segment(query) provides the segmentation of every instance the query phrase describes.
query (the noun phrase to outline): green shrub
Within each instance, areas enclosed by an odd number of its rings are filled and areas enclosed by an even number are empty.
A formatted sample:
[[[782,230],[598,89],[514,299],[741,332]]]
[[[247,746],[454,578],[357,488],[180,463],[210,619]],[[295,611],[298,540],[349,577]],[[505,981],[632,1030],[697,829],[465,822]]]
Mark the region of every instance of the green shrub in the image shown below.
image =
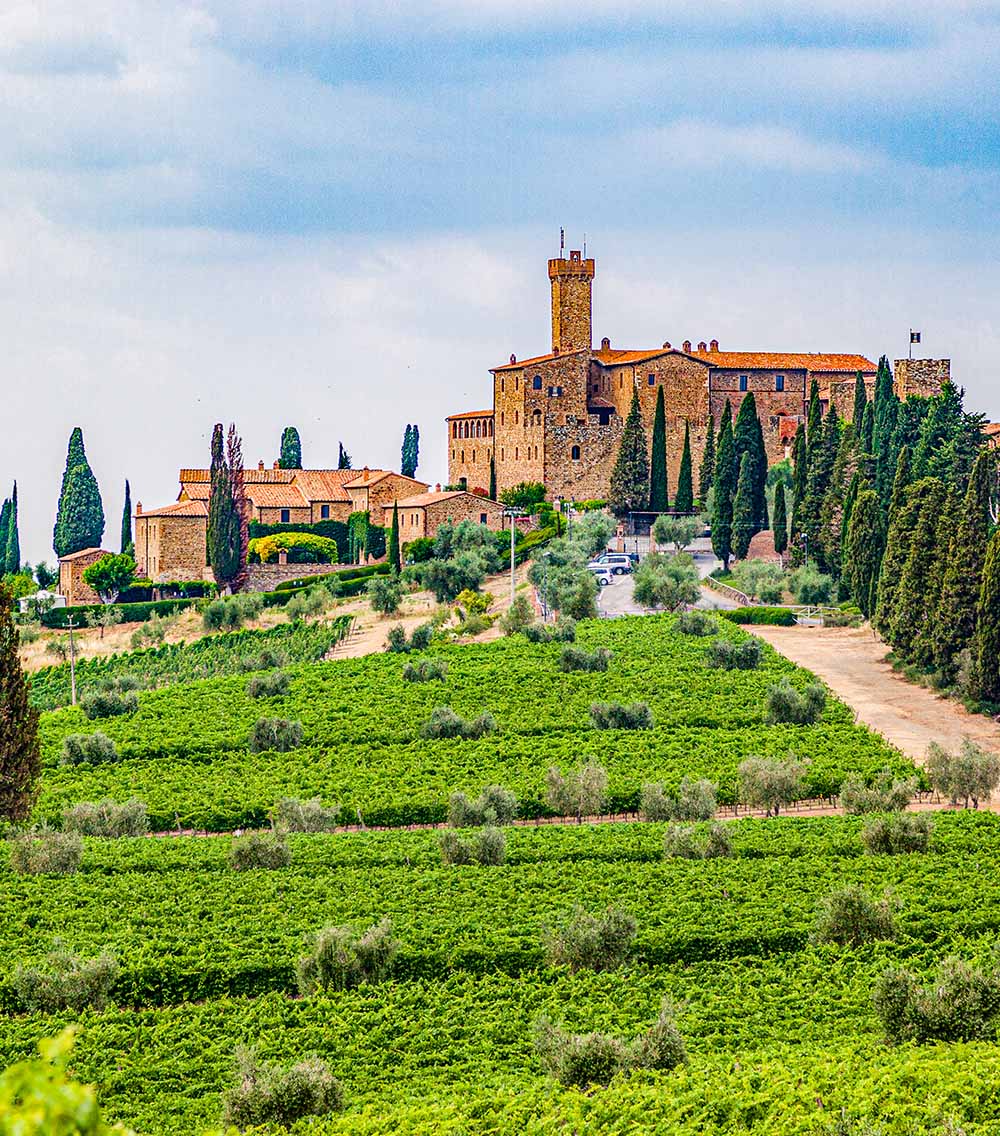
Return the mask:
[[[583,816],[601,813],[605,803],[608,781],[607,769],[595,762],[589,761],[578,769],[565,775],[555,766],[549,768],[546,774],[546,803],[552,811],[561,816],[575,816],[578,823],[582,823]]]
[[[306,995],[316,992],[342,991],[364,984],[372,984],[383,981],[390,973],[393,960],[398,950],[398,944],[392,934],[390,919],[384,918],[360,935],[349,926],[327,927],[315,935],[310,952],[298,960],[297,971],[299,991]]]
[[[15,873],[25,875],[70,875],[78,871],[82,857],[83,847],[79,832],[61,832],[44,827],[15,834],[9,839],[10,867]]]
[[[740,763],[737,774],[739,790],[739,801],[749,805],[765,808],[767,817],[778,816],[781,807],[801,798],[803,794],[803,783],[807,764],[797,761],[791,754],[788,759],[749,758]]]
[[[636,702],[626,705],[614,702],[591,704],[590,715],[594,727],[601,730],[615,729],[620,730],[652,729],[653,725],[653,718],[648,704],[644,702]]]
[[[393,614],[398,610],[402,600],[403,591],[398,577],[390,575],[373,577],[368,583],[367,590],[369,601],[373,610],[384,615]]]
[[[336,563],[340,560],[336,541],[313,533],[294,531],[254,538],[250,540],[248,548],[248,563],[272,563],[277,561],[281,552],[287,552],[287,563]]]
[[[562,650],[559,663],[560,669],[564,672],[580,671],[585,672],[606,672],[612,655],[611,651],[605,648],[598,648],[591,652],[567,643]]]
[[[92,765],[118,762],[119,753],[112,739],[99,731],[91,734],[70,734],[64,740],[60,758],[60,765],[78,765],[87,764]]]
[[[847,886],[831,893],[822,900],[811,935],[811,942],[857,947],[871,941],[894,939],[896,932],[893,905],[887,898],[876,901],[860,886]]]
[[[124,622],[144,622],[155,615],[161,616],[172,615],[199,605],[199,601],[195,599],[179,599],[137,603],[119,604]],[[55,607],[40,614],[40,622],[45,628],[65,630],[68,626],[68,621],[71,617],[77,627],[81,626],[91,611],[98,611],[103,605],[82,605],[70,607]]]
[[[989,800],[1000,781],[1000,755],[983,749],[966,736],[957,753],[950,753],[937,743],[932,743],[928,748],[925,767],[932,785],[941,795],[949,798],[954,805],[961,803],[966,807],[978,808],[981,799]]]
[[[720,610],[714,614],[737,624],[752,625],[795,626],[795,614],[790,608],[772,607],[750,607],[743,608]]]
[[[307,800],[287,797],[279,800],[272,811],[272,822],[277,829],[292,832],[321,832],[330,831],[338,827],[340,812],[340,805],[324,807],[318,797]]]
[[[258,869],[275,870],[287,867],[291,862],[291,851],[288,845],[286,835],[281,831],[260,830],[249,832],[241,836],[235,836],[231,841],[228,858],[230,867],[235,871],[245,871]]]
[[[1000,1011],[1000,975],[994,962],[978,967],[950,956],[941,962],[932,982],[926,987],[920,986],[915,975],[909,969],[892,967],[883,972],[873,989],[873,1002],[889,1043],[898,1044],[906,1042],[994,1040],[997,1034],[997,1016]]]
[[[303,740],[303,729],[300,722],[281,718],[261,718],[254,725],[249,741],[250,752],[288,752],[299,747]]]
[[[493,716],[486,710],[473,719],[464,719],[447,706],[443,706],[433,709],[430,719],[421,726],[420,736],[425,739],[461,738],[475,739],[498,732],[499,728]]]
[[[916,778],[894,779],[890,770],[882,770],[869,787],[858,774],[852,774],[844,779],[839,797],[840,805],[848,815],[860,815],[876,812],[891,812],[905,809],[916,792],[918,785]]]
[[[817,605],[830,603],[834,585],[832,577],[821,573],[813,563],[807,563],[790,574],[788,579],[789,589],[798,603],[804,605]]]
[[[408,653],[427,649],[431,642],[434,632],[434,625],[429,622],[416,627],[408,640],[407,638],[405,628],[402,624],[395,625],[388,630],[387,637],[386,650],[391,653]]]
[[[542,623],[531,623],[523,629],[523,633],[529,642],[536,643],[564,642],[571,643],[575,641],[576,635],[576,620],[567,616],[562,616],[552,624]]]
[[[684,774],[680,783],[676,797],[667,794],[663,783],[646,783],[641,788],[639,811],[643,819],[650,822],[669,821],[701,821],[713,819],[717,810],[717,792],[715,784],[706,779],[695,780]]]
[[[715,668],[730,670],[736,669],[745,670],[756,669],[762,661],[763,653],[760,642],[752,637],[741,643],[735,643],[729,640],[719,639],[710,644],[707,656],[708,665]]]
[[[528,597],[523,594],[517,594],[507,610],[500,618],[499,625],[506,635],[512,635],[523,632],[531,623],[534,617],[534,609]]]
[[[54,950],[39,964],[33,966],[21,964],[14,969],[12,984],[18,1001],[23,1009],[29,1012],[48,1013],[64,1010],[79,1012],[87,1008],[101,1010],[107,1005],[109,994],[119,974],[118,963],[112,955],[105,953],[93,958],[82,958],[57,943]]]
[[[697,610],[692,610],[678,614],[675,626],[679,633],[697,637],[707,637],[717,634],[719,629],[716,620],[705,612]]]
[[[869,854],[901,854],[926,852],[934,825],[927,816],[916,814],[896,814],[891,816],[872,819],[865,824],[861,834],[862,843]]]
[[[438,834],[439,849],[443,863],[457,865],[476,863],[484,865],[503,865],[506,859],[506,839],[502,829],[494,827],[485,827],[472,839],[462,839],[453,828],[446,829]]]
[[[767,713],[766,720],[768,725],[784,723],[799,725],[810,725],[816,723],[822,714],[826,704],[826,690],[820,683],[809,684],[801,693],[793,687],[787,677],[783,677],[779,682],[769,688],[767,696]]]
[[[448,672],[448,663],[443,660],[422,659],[414,663],[406,663],[401,674],[405,682],[420,683],[434,681],[444,681]]]
[[[731,839],[727,827],[717,821],[709,824],[685,824],[671,823],[667,825],[664,832],[663,847],[664,858],[705,859],[727,857],[732,855]]]
[[[243,1131],[265,1125],[275,1125],[286,1128],[299,1119],[310,1116],[321,1116],[341,1110],[343,1106],[343,1089],[327,1064],[317,1057],[306,1059],[288,1068],[261,1064],[252,1050],[241,1048],[236,1051],[236,1083],[223,1093],[223,1124]]]
[[[86,717],[92,720],[134,713],[138,708],[138,699],[134,691],[117,689],[111,686],[107,686],[83,695],[80,700],[81,709]]]
[[[290,678],[288,674],[280,669],[268,672],[255,674],[248,680],[246,690],[247,696],[254,699],[277,697],[287,694],[290,683]]]
[[[576,905],[560,926],[546,928],[543,938],[547,959],[550,965],[567,967],[573,972],[585,969],[596,971],[615,970],[623,964],[631,952],[636,932],[636,922],[632,915],[615,905],[609,905],[602,915],[596,916],[588,912],[581,905]]]
[[[96,802],[83,802],[66,808],[63,812],[63,830],[87,836],[115,838],[145,836],[148,831],[148,817],[146,803],[134,798],[119,804],[109,799]]]
[[[471,800],[462,792],[452,793],[449,799],[449,812],[448,821],[451,826],[457,828],[506,825],[513,823],[518,814],[518,801],[516,795],[501,786],[487,786],[477,799]]]
[[[325,612],[330,603],[331,595],[329,589],[322,584],[315,584],[296,593],[285,605],[285,613],[288,620],[293,623],[307,620],[311,617],[319,616]]]
[[[651,1027],[633,1040],[629,1047],[630,1067],[657,1070],[669,1070],[687,1062],[686,1046],[676,1023],[677,1009],[669,996],[662,998],[657,1018]]]

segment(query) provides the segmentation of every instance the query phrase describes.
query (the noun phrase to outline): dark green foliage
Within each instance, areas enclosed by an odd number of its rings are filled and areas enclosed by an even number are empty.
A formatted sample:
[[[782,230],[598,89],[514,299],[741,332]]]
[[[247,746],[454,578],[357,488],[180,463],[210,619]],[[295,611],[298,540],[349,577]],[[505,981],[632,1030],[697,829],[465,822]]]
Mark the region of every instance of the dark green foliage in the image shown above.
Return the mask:
[[[394,501],[387,556],[390,569],[394,572],[399,572],[402,566],[399,529],[399,520],[398,503]]]
[[[490,460],[490,471],[489,478],[488,495],[491,500],[497,501],[497,487],[495,457],[491,455]]]
[[[454,792],[449,796],[448,823],[454,828],[476,827],[484,825],[495,827],[511,824],[517,818],[519,806],[516,795],[501,786],[487,786],[478,797],[470,800],[464,792]]]
[[[35,799],[41,767],[41,759],[38,735],[39,713],[29,702],[29,687],[18,655],[19,637],[11,612],[12,601],[9,590],[0,585],[0,821],[21,822],[30,815]]]
[[[805,505],[808,482],[808,448],[804,423],[800,423],[797,429],[793,450],[793,495],[789,544],[793,562],[801,562],[803,555],[803,539],[805,520]]]
[[[539,482],[521,482],[505,490],[500,495],[500,501],[511,508],[521,509],[531,512],[545,500],[545,486]]]
[[[590,708],[590,717],[595,728],[601,730],[628,730],[651,729],[654,725],[651,710],[646,702],[635,702],[628,704],[613,702],[606,703],[594,703]]]
[[[663,387],[661,383],[657,389],[657,395],[652,436],[651,464],[650,471],[648,507],[651,511],[664,512],[669,506],[669,496],[667,466],[666,425]]]
[[[4,499],[0,511],[0,577],[10,573],[6,555],[7,544],[9,539],[10,527],[11,503],[9,499]]]
[[[762,606],[720,610],[715,614],[719,617],[739,624],[750,625],[794,626],[795,622],[794,612],[788,608]]]
[[[667,793],[662,782],[651,782],[643,785],[640,794],[639,810],[642,819],[649,822],[668,821],[703,821],[713,819],[717,810],[717,788],[714,783],[706,779],[694,779],[685,774],[682,778],[676,796]]]
[[[774,546],[775,551],[782,556],[788,547],[788,534],[786,508],[785,488],[783,483],[779,482],[775,487],[774,504],[774,514],[772,520],[772,526]]]
[[[53,546],[57,556],[62,557],[86,548],[99,547],[104,531],[104,514],[99,489],[86,457],[81,429],[75,426],[70,437],[53,536]]]
[[[728,670],[749,670],[756,669],[762,661],[763,653],[759,640],[751,637],[739,644],[726,639],[716,640],[710,645],[707,656],[708,666]]]
[[[318,992],[343,991],[365,984],[374,984],[385,980],[391,972],[393,960],[398,952],[399,944],[393,936],[391,921],[384,918],[361,934],[348,926],[334,926],[325,928],[316,934],[310,952],[298,960],[297,975],[300,993],[307,995]]]
[[[302,456],[300,436],[296,427],[292,426],[286,426],[281,435],[278,465],[280,469],[298,470],[302,468]]]
[[[402,588],[398,577],[392,576],[375,576],[369,581],[367,589],[369,600],[373,610],[383,615],[389,615],[394,613],[399,609],[402,598]]]
[[[632,949],[637,927],[634,917],[617,905],[609,905],[600,916],[593,915],[577,904],[559,925],[546,928],[543,937],[546,954],[550,965],[567,967],[574,972],[581,970],[606,971],[618,969],[627,959]]]
[[[299,747],[303,740],[303,729],[300,722],[279,718],[261,718],[255,723],[249,739],[249,750],[254,753],[267,752],[288,752]]]
[[[877,606],[874,621],[877,630],[887,639],[894,642],[896,633],[902,633],[908,644],[918,628],[913,623],[913,602],[923,595],[926,578],[918,573],[925,571],[935,547],[936,527],[928,532],[927,522],[933,509],[935,518],[943,500],[944,488],[938,479],[926,478],[905,489],[902,501],[891,510],[889,529],[880,577]],[[909,592],[904,595],[903,582],[914,542],[919,537],[918,559],[910,573]],[[904,615],[899,609],[904,597],[909,605]],[[901,467],[905,457],[905,449],[899,458]]]
[[[921,630],[927,628],[928,615],[933,612],[939,593],[937,569],[947,551],[939,546],[938,530],[946,499],[945,486],[937,479],[933,478],[916,484],[913,491],[920,494],[920,504],[908,545],[907,557],[901,576],[890,621],[890,640],[901,657],[921,665],[927,665],[933,660],[930,638],[921,636]]]
[[[872,941],[894,939],[896,932],[893,906],[888,899],[874,900],[862,887],[851,885],[835,891],[825,897],[820,906],[810,939],[816,943],[831,943],[840,946],[857,947]]]
[[[123,680],[116,680],[105,683],[99,688],[84,695],[80,700],[80,706],[85,716],[91,720],[120,716],[135,713],[138,708],[138,697],[133,689],[123,689]]]
[[[120,756],[113,740],[100,731],[89,734],[70,734],[64,740],[60,761],[62,765],[77,765],[86,764],[93,765],[118,762]]]
[[[859,447],[863,453],[870,455],[873,453],[874,437],[874,404],[869,402],[865,408],[858,440]]]
[[[207,530],[208,557],[218,587],[239,591],[246,578],[248,535],[247,519],[248,511],[243,482],[242,443],[232,423],[224,442],[222,423],[214,426],[211,447],[211,484]]]
[[[222,1124],[241,1130],[275,1125],[287,1128],[303,1117],[328,1115],[343,1108],[343,1092],[341,1084],[333,1075],[327,1063],[316,1057],[301,1061],[288,1068],[261,1064],[251,1049],[239,1048],[236,1054],[235,1084],[223,1093]]]
[[[413,478],[419,461],[419,429],[417,425],[406,424],[401,453],[401,472],[404,476]]]
[[[716,445],[714,416],[710,414],[708,422],[702,459],[699,468],[699,483],[698,488],[699,500],[702,506],[706,504],[709,492],[714,483]]]
[[[624,517],[630,512],[644,510],[648,507],[649,477],[648,445],[642,423],[638,392],[634,388],[630,408],[622,433],[619,451],[610,479],[609,505],[615,516]]]
[[[254,870],[276,870],[289,866],[292,858],[285,833],[267,830],[260,830],[233,837],[229,850],[228,861],[231,868],[239,872]]]
[[[345,449],[341,441],[338,445],[338,469],[352,469],[352,462],[351,455]]]
[[[913,454],[914,477],[918,479],[928,476],[939,477],[947,484],[959,483],[964,487],[982,443],[981,428],[985,418],[981,415],[965,413],[963,409],[964,391],[959,390],[949,378],[942,383],[941,392],[928,400],[926,413],[922,421]]]
[[[407,663],[403,669],[402,676],[405,681],[413,683],[421,683],[433,681],[444,681],[448,671],[448,663],[442,660],[422,659],[414,663]]]
[[[767,466],[767,457],[754,394],[749,391],[742,401],[734,428],[734,443],[737,468],[742,476],[743,455],[749,456],[750,509],[751,531],[749,540],[755,533],[765,527]],[[734,545],[738,542],[734,524]]]
[[[839,540],[840,562],[837,566],[836,575],[847,577],[847,563],[846,548],[851,516],[858,497],[862,490],[869,487],[861,470],[856,470],[851,478],[843,506]],[[845,441],[848,439],[845,431]]]
[[[1000,974],[994,962],[976,966],[950,956],[941,962],[931,983],[926,988],[919,985],[917,977],[908,969],[891,967],[881,975],[873,992],[874,1007],[882,1022],[888,1041],[893,1044],[908,1042],[994,1040],[997,1033],[997,1016],[1000,1011]]]
[[[9,574],[17,574],[21,569],[19,534],[18,503],[18,490],[16,480],[13,485],[12,496],[10,500],[8,523],[5,528],[0,520],[0,542],[0,562],[5,562],[5,572]]]
[[[474,739],[499,732],[499,728],[493,716],[486,710],[474,718],[465,719],[454,712],[450,707],[442,706],[434,709],[430,718],[421,726],[420,735],[424,739],[458,738]]]
[[[613,652],[605,648],[598,648],[591,653],[582,648],[567,644],[562,650],[559,663],[560,669],[565,672],[579,671],[588,672],[606,672]]]
[[[808,542],[808,551],[810,556],[823,554],[822,525],[822,514],[823,504],[832,482],[840,448],[841,434],[839,417],[835,405],[831,405],[824,422],[821,437],[808,439],[809,459],[809,473],[804,506],[804,532]]]
[[[853,412],[851,421],[854,425],[857,432],[862,430],[866,408],[868,403],[866,387],[863,374],[859,371],[856,376],[856,380],[853,407]]]
[[[754,507],[753,458],[749,452],[744,452],[741,460],[740,473],[733,509],[733,527],[732,549],[735,559],[742,560],[747,556],[751,540],[755,532]]]
[[[396,625],[389,629],[387,636],[386,650],[393,653],[409,653],[415,651],[425,650],[430,644],[434,630],[432,623],[426,623],[415,628],[408,640],[404,625]]]
[[[767,713],[766,720],[768,724],[787,723],[799,725],[809,725],[818,721],[822,714],[826,704],[826,690],[821,684],[815,683],[809,685],[801,692],[795,689],[787,678],[783,678],[780,682],[769,689],[767,699]]]
[[[843,781],[839,798],[840,805],[848,815],[861,815],[873,812],[890,812],[905,809],[917,790],[918,784],[916,778],[894,779],[890,770],[884,769],[871,785],[866,785],[858,775],[852,774]]]
[[[121,554],[126,554],[134,558],[134,543],[132,533],[132,517],[130,487],[129,482],[126,478],[125,484],[123,509],[121,527],[120,548]]]
[[[691,449],[690,444],[690,429],[689,422],[685,419],[685,432],[678,478],[678,485],[674,503],[675,510],[682,512],[691,512],[694,507],[694,496]]]
[[[523,634],[528,641],[533,643],[574,642],[576,637],[576,620],[571,617],[561,617],[553,623],[532,623],[524,627]]]
[[[679,633],[699,637],[705,637],[717,634],[719,629],[715,620],[704,611],[693,611],[679,613],[675,626]]]
[[[821,444],[823,435],[822,424],[822,408],[818,380],[814,378],[811,383],[806,426],[807,454],[808,465],[811,469],[816,454]]]
[[[120,554],[107,554],[83,570],[83,581],[99,595],[104,604],[113,604],[121,593],[129,588],[134,580],[137,566],[135,561],[130,553],[124,552]]]
[[[727,400],[721,421],[713,487],[713,507],[711,521],[711,536],[713,550],[726,569],[733,550],[733,510],[739,472],[736,461],[731,406]]]
[[[277,697],[283,696],[288,692],[290,683],[289,675],[284,670],[273,670],[253,675],[248,681],[246,691],[248,697],[255,699]]]
[[[118,963],[112,955],[106,953],[94,958],[83,958],[59,945],[41,964],[30,966],[19,965],[14,971],[13,984],[18,1001],[23,1009],[29,1012],[50,1013],[66,1010],[80,1012],[87,1008],[101,1010],[107,1005],[110,993],[119,973]]]
[[[973,686],[978,697],[992,704],[1000,704],[1000,527],[993,534],[987,549],[976,613],[976,632],[971,648],[973,664]]]
[[[887,503],[890,493],[898,456],[893,443],[896,428],[899,401],[895,393],[892,370],[887,357],[883,355],[879,360],[873,404],[873,432],[870,450],[876,457],[876,490],[882,503]]]
[[[888,816],[872,819],[865,824],[861,834],[862,843],[869,854],[882,855],[894,855],[926,852],[934,825],[926,815],[895,813]]]

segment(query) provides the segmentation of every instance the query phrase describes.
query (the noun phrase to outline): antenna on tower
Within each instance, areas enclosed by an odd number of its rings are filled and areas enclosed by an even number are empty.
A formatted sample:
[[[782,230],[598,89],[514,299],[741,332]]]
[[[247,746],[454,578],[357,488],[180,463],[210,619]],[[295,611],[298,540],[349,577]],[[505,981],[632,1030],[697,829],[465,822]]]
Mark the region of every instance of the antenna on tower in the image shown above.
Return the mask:
[[[565,243],[564,232],[564,228],[560,226],[560,259],[564,259],[564,251]]]
[[[583,238],[583,259],[586,260],[586,250],[587,246],[586,241],[586,234],[584,231]]]

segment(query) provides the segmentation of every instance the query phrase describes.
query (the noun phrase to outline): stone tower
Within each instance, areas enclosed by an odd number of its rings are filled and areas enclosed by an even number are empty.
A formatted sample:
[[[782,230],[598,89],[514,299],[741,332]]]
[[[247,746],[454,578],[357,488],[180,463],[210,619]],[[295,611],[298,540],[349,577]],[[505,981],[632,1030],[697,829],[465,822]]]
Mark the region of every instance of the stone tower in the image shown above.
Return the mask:
[[[556,353],[564,353],[583,349],[590,350],[592,346],[592,283],[595,273],[594,259],[582,259],[580,251],[570,251],[569,259],[549,259],[548,272],[551,284],[552,350]]]

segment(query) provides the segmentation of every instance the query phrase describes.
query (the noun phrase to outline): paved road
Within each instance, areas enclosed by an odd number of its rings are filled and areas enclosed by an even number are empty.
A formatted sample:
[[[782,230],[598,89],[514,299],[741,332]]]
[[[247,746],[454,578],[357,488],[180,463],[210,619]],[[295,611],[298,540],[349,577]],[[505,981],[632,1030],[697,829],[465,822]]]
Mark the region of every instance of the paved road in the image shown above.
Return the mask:
[[[647,610],[636,604],[633,598],[633,584],[631,575],[613,576],[613,583],[600,589],[598,597],[598,608],[601,615],[609,618],[631,614],[647,614]],[[702,579],[721,563],[711,551],[708,540],[696,542],[691,551]],[[702,586],[702,595],[696,606],[705,609],[737,608],[738,604],[717,592]],[[629,538],[627,542],[630,552],[634,538]],[[640,555],[647,551],[641,545],[643,538],[640,539]],[[698,547],[704,542],[705,548]]]

